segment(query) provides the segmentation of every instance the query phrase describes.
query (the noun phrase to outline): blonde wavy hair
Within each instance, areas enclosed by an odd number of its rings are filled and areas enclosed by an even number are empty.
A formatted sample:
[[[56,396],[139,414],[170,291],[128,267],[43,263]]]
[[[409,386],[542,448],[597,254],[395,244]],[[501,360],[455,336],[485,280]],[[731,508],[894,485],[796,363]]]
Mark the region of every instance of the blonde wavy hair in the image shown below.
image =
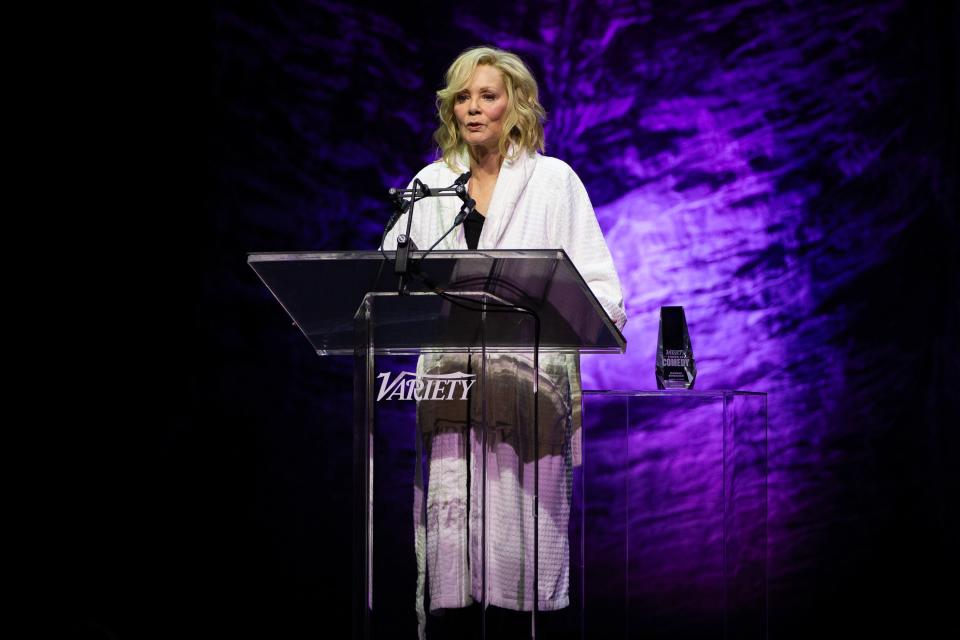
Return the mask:
[[[437,108],[440,125],[433,135],[443,161],[454,171],[459,171],[458,160],[467,146],[461,135],[454,113],[455,97],[466,88],[473,73],[479,65],[488,65],[497,69],[501,73],[508,97],[508,105],[503,132],[498,147],[501,156],[508,160],[523,152],[531,153],[545,150],[544,123],[546,113],[538,99],[538,86],[530,70],[517,55],[507,51],[490,47],[478,47],[465,50],[455,59],[446,72],[446,86],[437,92]],[[514,144],[513,154],[509,153]]]

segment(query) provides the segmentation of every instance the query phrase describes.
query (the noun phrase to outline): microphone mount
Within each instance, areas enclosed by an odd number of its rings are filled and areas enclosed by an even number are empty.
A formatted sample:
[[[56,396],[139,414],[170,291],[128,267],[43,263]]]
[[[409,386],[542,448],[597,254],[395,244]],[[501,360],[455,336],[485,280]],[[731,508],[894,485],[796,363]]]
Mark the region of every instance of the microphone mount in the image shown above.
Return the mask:
[[[457,216],[453,226],[442,236],[441,240],[466,218],[476,205],[475,200],[467,194],[466,184],[472,173],[468,171],[459,176],[451,186],[434,190],[416,177],[410,189],[388,189],[389,197],[394,206],[394,211],[385,228],[384,236],[388,233],[404,213],[408,213],[406,231],[398,236],[397,248],[394,264],[394,273],[399,276],[398,289],[399,294],[405,294],[407,277],[413,263],[410,257],[410,251],[416,251],[417,247],[410,235],[411,231],[414,206],[417,201],[430,197],[456,196],[463,200],[464,204]],[[436,246],[439,240],[430,249]]]

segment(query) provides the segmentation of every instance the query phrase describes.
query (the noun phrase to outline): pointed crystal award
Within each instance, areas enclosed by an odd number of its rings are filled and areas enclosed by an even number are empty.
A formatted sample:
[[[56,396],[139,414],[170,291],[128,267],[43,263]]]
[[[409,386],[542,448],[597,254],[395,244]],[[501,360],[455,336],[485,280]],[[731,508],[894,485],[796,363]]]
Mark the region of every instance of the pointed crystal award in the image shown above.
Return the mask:
[[[682,305],[661,307],[656,362],[656,376],[658,389],[693,389],[696,371],[689,333]]]

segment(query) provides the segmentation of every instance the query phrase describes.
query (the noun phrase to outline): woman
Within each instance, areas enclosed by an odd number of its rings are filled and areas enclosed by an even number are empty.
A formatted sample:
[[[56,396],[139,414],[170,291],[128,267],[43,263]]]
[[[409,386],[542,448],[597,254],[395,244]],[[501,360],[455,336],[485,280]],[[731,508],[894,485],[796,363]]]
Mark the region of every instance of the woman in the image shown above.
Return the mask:
[[[447,186],[469,169],[468,193],[476,202],[476,211],[436,249],[564,249],[613,322],[622,329],[626,321],[619,279],[585,188],[573,170],[561,160],[544,156],[544,111],[539,102],[536,80],[518,56],[502,50],[483,47],[466,50],[448,68],[445,87],[436,93],[440,125],[434,136],[443,157],[418,172],[417,177],[431,187]],[[430,611],[464,607],[485,597],[489,605],[525,612],[533,609],[533,475],[531,407],[532,358],[522,354],[488,357],[486,388],[475,388],[489,399],[485,424],[475,402],[464,408],[445,402],[422,401],[418,407],[418,422],[428,456],[429,488],[417,533],[418,603],[423,603],[424,576],[429,581]],[[567,537],[571,468],[579,460],[580,381],[578,356],[553,354],[540,357],[539,538],[538,610],[557,610],[569,604],[569,546]],[[417,202],[410,235],[419,247],[430,247],[452,224],[462,202],[455,198],[429,198]],[[421,357],[419,373],[463,371],[476,366],[476,357],[446,354]],[[480,503],[482,471],[486,471],[486,549],[481,549]],[[384,247],[396,247],[396,235],[407,226],[404,216],[387,237]],[[423,507],[422,481],[418,478],[418,509]],[[487,574],[483,577],[480,557],[486,557]],[[425,616],[419,611],[422,631]]]

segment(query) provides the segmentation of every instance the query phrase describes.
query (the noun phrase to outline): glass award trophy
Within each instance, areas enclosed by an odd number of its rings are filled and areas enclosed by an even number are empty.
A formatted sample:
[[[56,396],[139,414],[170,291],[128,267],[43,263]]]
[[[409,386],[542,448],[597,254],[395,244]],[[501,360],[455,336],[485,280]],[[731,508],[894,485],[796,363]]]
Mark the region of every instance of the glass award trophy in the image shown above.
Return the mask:
[[[661,307],[656,362],[656,376],[658,389],[693,389],[696,371],[689,333],[682,305]]]

